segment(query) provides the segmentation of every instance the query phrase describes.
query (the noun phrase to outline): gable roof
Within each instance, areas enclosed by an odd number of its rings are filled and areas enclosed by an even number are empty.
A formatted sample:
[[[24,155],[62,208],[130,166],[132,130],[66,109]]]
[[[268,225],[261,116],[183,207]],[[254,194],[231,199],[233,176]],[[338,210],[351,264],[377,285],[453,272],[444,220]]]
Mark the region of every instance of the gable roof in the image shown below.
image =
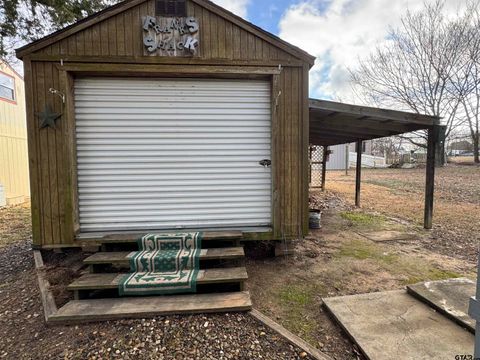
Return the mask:
[[[22,47],[16,50],[16,55],[20,60],[25,56],[48,46],[118,14],[149,0],[126,0],[85,18],[73,24]],[[288,53],[293,56],[302,60],[313,66],[316,57],[309,54],[305,51],[285,41],[274,35],[208,0],[189,0],[240,27]]]

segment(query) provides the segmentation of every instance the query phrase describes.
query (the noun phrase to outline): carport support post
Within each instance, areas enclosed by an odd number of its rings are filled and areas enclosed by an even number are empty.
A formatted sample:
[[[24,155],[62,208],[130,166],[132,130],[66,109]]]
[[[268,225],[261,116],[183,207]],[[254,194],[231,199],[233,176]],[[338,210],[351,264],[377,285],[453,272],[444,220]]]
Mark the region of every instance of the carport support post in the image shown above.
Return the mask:
[[[324,193],[326,186],[326,170],[327,164],[328,148],[327,146],[323,146],[322,168],[322,169],[321,188]]]
[[[362,154],[362,140],[358,140],[357,142],[356,149],[357,154],[356,167],[356,180],[355,201],[355,205],[356,207],[360,207],[360,203],[361,181],[361,176]]]
[[[474,351],[474,359],[480,359],[480,258],[479,260],[478,267],[477,280],[476,295],[470,299],[469,308],[468,312],[470,317],[476,320],[475,342]]]
[[[434,126],[428,130],[427,156],[426,171],[426,182],[425,203],[424,226],[425,229],[432,229],[433,208],[434,202],[434,189],[435,167],[435,157],[438,138],[438,126]]]

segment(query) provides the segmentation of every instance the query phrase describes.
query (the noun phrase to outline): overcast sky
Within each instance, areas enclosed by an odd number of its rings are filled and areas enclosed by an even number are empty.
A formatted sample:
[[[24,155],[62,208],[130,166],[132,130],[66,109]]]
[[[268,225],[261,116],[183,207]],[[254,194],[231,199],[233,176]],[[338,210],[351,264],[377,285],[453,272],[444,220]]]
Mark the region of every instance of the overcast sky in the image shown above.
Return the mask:
[[[397,26],[406,10],[416,11],[423,7],[424,2],[432,2],[432,0],[247,0],[212,0],[218,4],[226,8],[317,57],[316,64],[310,74],[310,96],[328,99],[340,99],[347,102],[355,102],[348,80],[348,74],[347,67],[355,67],[359,58],[367,55],[375,45],[385,41],[389,26]],[[455,16],[464,0],[446,0],[446,10],[451,16]]]

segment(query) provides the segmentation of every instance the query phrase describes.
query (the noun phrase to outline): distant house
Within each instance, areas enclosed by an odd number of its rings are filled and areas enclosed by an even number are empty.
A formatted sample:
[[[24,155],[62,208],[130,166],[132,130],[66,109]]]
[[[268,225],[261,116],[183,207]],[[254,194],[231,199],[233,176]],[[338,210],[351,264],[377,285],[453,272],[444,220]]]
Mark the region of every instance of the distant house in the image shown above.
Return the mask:
[[[327,170],[340,170],[345,169],[346,162],[348,161],[350,167],[355,166],[356,158],[355,154],[356,152],[356,143],[351,144],[335,145],[330,147],[331,153],[327,162]],[[362,167],[385,167],[385,161],[384,157],[374,156],[373,151],[373,140],[367,140],[362,143]],[[348,155],[347,152],[347,146],[348,148]]]
[[[29,177],[28,170],[27,137],[24,88],[23,77],[16,72],[11,66],[4,62],[0,62],[0,191],[0,206],[7,204],[8,205],[23,203],[29,198]]]
[[[472,152],[473,150],[473,145],[471,142],[464,140],[460,141],[454,142],[450,145],[449,154],[449,155],[454,156],[456,156],[461,155],[465,153]]]

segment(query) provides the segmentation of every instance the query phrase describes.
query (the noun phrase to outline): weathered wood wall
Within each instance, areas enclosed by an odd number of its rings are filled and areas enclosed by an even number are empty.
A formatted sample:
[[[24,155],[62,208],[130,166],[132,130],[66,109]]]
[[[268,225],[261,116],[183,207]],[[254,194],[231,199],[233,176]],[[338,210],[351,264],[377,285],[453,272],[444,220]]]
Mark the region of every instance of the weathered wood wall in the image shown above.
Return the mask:
[[[25,110],[25,104],[24,81],[18,74],[5,64],[0,61],[0,71],[15,78],[15,84],[16,100],[12,102],[0,98],[0,182],[5,188],[7,204],[15,204],[22,203],[28,199],[30,191],[29,184],[27,142],[27,134]]]
[[[46,103],[51,104],[55,112],[65,112],[60,98],[49,93],[51,87],[68,94],[70,90],[61,78],[62,67],[71,64],[94,64],[106,70],[112,64],[144,64],[145,68],[161,64],[165,67],[195,65],[222,67],[224,73],[232,66],[283,67],[280,75],[271,77],[278,83],[276,88],[281,92],[273,114],[274,202],[274,237],[279,239],[285,236],[297,236],[308,228],[308,78],[309,64],[273,44],[262,36],[248,31],[234,19],[228,20],[193,2],[188,2],[188,15],[197,17],[200,24],[200,56],[195,58],[165,58],[144,56],[142,40],[141,16],[154,14],[154,1],[147,1],[81,31],[24,57],[27,92],[27,111],[32,189],[32,204],[34,244],[51,247],[74,244],[75,238],[75,225],[69,219],[76,206],[68,195],[72,190],[72,180],[66,175],[74,164],[67,149],[72,140],[68,130],[74,127],[73,120],[63,116],[58,122],[57,130],[47,128],[40,131],[35,114],[43,109]]]

